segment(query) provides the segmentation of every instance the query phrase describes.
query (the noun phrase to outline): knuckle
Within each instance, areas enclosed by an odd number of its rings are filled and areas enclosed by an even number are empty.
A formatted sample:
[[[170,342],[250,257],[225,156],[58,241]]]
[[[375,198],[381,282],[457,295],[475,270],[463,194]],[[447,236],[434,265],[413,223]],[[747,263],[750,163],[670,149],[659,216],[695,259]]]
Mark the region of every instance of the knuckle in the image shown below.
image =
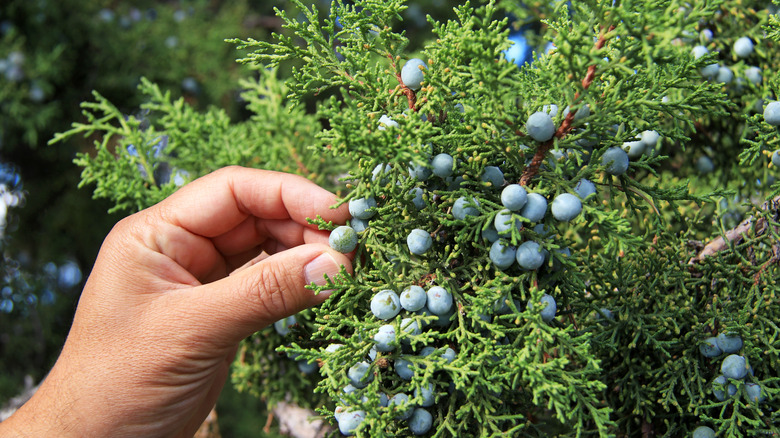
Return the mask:
[[[257,275],[254,275],[252,280],[253,284],[247,290],[250,294],[252,299],[257,303],[258,311],[261,312],[262,316],[271,319],[291,314],[298,310],[298,306],[295,299],[296,293],[296,283],[289,273],[276,264],[268,263],[267,265],[261,262],[262,268],[257,270]]]

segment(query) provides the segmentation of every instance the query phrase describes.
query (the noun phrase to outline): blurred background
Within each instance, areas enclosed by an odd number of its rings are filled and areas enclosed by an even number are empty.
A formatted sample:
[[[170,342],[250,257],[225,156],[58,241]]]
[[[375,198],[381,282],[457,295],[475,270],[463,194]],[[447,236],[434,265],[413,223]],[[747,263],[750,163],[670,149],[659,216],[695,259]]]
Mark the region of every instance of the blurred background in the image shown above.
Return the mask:
[[[252,76],[251,70],[234,61],[243,55],[223,39],[236,37],[262,39],[282,30],[273,8],[285,9],[292,16],[298,13],[288,1],[212,0],[170,1],[44,0],[3,0],[0,4],[0,248],[0,408],[28,387],[38,384],[55,361],[69,329],[79,295],[103,239],[116,221],[129,212],[108,213],[112,202],[92,199],[92,187],[79,187],[81,169],[72,162],[78,152],[93,153],[95,137],[74,137],[65,142],[48,145],[55,133],[66,131],[75,122],[84,121],[79,103],[93,100],[92,90],[99,92],[125,114],[138,116],[142,97],[137,88],[143,76],[199,110],[213,105],[224,109],[235,122],[247,118],[237,79]],[[261,401],[237,392],[228,384],[217,407],[222,437],[264,436],[262,429],[268,419]],[[444,0],[412,2],[404,14],[404,27],[415,48],[429,36],[425,13],[443,19],[453,12]],[[330,1],[318,0],[313,4],[325,13]]]

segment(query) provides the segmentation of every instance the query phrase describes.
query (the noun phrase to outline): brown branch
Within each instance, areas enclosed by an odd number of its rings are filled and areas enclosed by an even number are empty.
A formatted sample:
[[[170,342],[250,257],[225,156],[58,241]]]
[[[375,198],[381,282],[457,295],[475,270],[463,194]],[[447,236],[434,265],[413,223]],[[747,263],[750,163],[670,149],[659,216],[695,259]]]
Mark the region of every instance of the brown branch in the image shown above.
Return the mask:
[[[537,175],[540,167],[547,153],[554,143],[555,138],[562,138],[571,132],[576,110],[571,110],[567,115],[551,139],[541,144],[537,150],[531,162],[524,171],[519,182],[520,185],[525,186]],[[595,78],[596,70],[596,64],[589,66],[586,74],[582,81],[583,91],[587,90],[590,86]],[[606,33],[610,32],[614,29],[614,25],[609,27],[608,31],[601,33],[595,45],[596,49],[601,49],[604,45],[606,41]],[[580,92],[576,91],[573,102],[576,103],[580,97]]]
[[[730,243],[739,241],[748,232],[755,227],[756,231],[756,236],[761,236],[767,231],[768,227],[767,221],[764,217],[757,220],[751,215],[735,227],[727,231],[724,236],[720,236],[706,244],[699,254],[689,260],[688,265],[694,265],[704,260],[704,259],[728,248]],[[780,212],[780,195],[773,199],[764,203],[760,208],[765,211],[774,210],[776,217]]]

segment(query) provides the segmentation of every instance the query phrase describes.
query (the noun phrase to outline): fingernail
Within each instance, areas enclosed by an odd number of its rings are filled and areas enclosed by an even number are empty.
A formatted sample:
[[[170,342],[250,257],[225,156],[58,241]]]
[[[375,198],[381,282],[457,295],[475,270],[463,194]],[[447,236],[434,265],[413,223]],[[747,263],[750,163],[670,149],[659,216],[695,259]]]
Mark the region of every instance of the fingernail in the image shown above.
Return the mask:
[[[327,281],[324,276],[327,275],[331,278],[340,272],[340,266],[331,255],[327,253],[323,253],[311,261],[305,266],[304,273],[307,284],[313,283],[318,286],[325,285]]]

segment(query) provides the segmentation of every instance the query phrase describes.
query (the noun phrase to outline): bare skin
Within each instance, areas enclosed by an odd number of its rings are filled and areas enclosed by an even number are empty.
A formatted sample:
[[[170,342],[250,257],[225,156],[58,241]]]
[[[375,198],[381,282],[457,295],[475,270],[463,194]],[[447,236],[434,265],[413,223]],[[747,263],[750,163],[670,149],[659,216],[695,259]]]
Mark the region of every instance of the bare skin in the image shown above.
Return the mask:
[[[159,204],[121,220],[106,237],[80,299],[72,327],[60,357],[34,397],[0,426],[1,437],[139,437],[191,437],[214,405],[223,386],[240,340],[284,317],[325,301],[327,294],[316,295],[304,286],[311,283],[324,284],[324,275],[335,275],[342,265],[351,270],[350,259],[327,246],[327,233],[307,224],[306,218],[318,215],[341,224],[350,217],[346,208],[330,209],[337,197],[303,178],[276,172],[230,167],[198,179]]]

